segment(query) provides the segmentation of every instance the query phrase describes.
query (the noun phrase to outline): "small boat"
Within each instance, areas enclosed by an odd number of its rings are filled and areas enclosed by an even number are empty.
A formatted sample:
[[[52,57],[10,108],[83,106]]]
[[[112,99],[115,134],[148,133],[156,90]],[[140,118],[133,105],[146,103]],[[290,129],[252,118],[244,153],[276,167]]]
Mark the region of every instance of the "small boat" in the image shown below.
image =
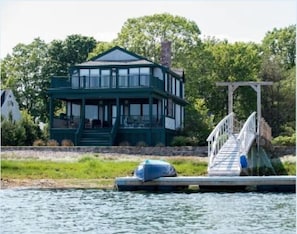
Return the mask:
[[[170,163],[160,160],[146,160],[140,164],[134,171],[134,176],[138,178],[140,180],[144,182],[150,181],[161,177],[173,177],[177,176],[176,170],[175,169]]]

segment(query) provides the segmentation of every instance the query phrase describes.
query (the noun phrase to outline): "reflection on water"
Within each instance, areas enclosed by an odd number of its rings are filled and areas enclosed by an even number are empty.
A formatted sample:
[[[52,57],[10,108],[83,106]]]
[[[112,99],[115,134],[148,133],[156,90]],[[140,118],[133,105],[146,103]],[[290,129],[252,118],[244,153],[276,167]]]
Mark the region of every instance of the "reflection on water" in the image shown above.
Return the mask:
[[[292,193],[192,193],[150,193],[122,192],[98,190],[1,190],[1,233],[132,233],[241,233],[274,233],[279,234],[296,233],[296,194]]]

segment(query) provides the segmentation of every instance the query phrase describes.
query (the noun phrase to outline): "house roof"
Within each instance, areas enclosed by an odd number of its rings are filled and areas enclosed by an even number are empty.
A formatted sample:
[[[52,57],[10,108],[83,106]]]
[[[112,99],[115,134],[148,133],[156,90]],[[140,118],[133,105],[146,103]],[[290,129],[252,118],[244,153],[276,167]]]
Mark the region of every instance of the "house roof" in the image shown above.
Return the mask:
[[[108,66],[131,66],[138,65],[153,66],[157,66],[169,71],[169,72],[174,73],[179,76],[181,77],[185,76],[182,69],[169,69],[166,67],[156,63],[144,57],[131,52],[124,49],[118,46],[116,46],[92,58],[88,61],[78,64],[75,65],[78,67],[87,67]]]

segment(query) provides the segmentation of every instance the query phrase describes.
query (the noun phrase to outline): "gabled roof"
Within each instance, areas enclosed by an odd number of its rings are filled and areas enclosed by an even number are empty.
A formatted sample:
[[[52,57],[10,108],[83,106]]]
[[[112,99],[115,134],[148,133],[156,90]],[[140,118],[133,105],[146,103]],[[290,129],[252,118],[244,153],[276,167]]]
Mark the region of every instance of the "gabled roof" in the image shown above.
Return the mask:
[[[144,57],[131,52],[118,46],[116,46],[94,57],[88,61],[78,64],[76,64],[76,66],[81,67],[86,67],[107,66],[125,66],[129,65],[134,66],[140,65],[151,66],[156,66],[172,72],[179,76],[183,77],[183,73],[184,72],[179,69],[169,69],[166,67],[156,63]]]
[[[96,56],[91,59],[93,61],[121,61],[126,60],[124,61],[139,60],[144,60],[142,59],[148,60],[144,57],[140,56],[136,54],[126,50],[118,46],[116,46]]]

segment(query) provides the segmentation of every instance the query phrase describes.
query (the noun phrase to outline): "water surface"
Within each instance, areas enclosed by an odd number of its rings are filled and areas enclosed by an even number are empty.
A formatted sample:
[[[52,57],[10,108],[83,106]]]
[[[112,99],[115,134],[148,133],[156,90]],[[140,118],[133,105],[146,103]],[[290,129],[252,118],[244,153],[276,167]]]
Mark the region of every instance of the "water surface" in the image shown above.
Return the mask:
[[[8,189],[1,191],[1,233],[151,233],[228,233],[258,233],[273,233],[277,234],[296,233],[296,193],[256,193],[252,192],[236,193],[155,193],[123,192],[99,190],[76,190],[72,189],[64,190],[29,190]]]

